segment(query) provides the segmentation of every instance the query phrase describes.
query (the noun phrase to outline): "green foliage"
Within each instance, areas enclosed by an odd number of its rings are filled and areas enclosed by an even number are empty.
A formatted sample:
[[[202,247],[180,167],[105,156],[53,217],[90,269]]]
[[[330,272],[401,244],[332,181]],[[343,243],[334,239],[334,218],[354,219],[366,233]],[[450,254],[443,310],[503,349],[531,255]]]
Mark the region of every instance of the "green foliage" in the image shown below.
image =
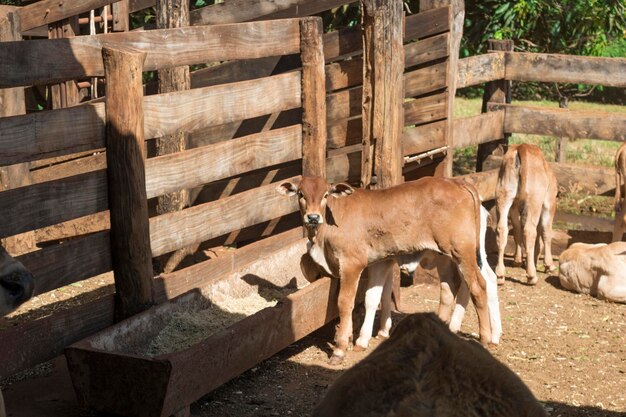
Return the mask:
[[[622,0],[520,0],[516,1],[494,0],[469,0],[465,1],[466,13],[462,56],[474,55],[485,51],[488,39],[513,39],[517,48],[532,52],[543,52],[598,56],[603,55],[609,46],[623,38],[626,30],[626,2]]]

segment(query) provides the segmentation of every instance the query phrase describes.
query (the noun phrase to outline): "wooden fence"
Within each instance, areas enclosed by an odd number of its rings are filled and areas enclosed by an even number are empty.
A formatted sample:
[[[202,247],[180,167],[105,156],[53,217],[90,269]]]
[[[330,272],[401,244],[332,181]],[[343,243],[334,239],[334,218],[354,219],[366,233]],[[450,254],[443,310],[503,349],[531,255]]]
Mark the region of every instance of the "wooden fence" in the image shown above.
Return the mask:
[[[319,158],[318,149],[325,149],[325,118],[317,113],[325,114],[323,58],[319,37],[321,20],[308,18],[303,20],[264,21],[237,25],[219,25],[186,29],[186,62],[195,63],[224,59],[245,59],[302,53],[303,69],[247,81],[205,87],[183,92],[140,97],[140,114],[132,113],[126,102],[130,80],[117,88],[114,71],[109,69],[107,104],[99,103],[0,119],[0,152],[4,164],[30,162],[45,157],[107,147],[108,167],[0,193],[0,208],[3,213],[0,236],[6,237],[111,209],[111,233],[117,237],[113,246],[109,231],[94,233],[24,255],[19,258],[36,275],[39,294],[113,269],[116,274],[117,296],[137,305],[136,289],[120,290],[119,277],[138,282],[142,278],[128,275],[142,270],[140,256],[124,259],[124,251],[148,251],[148,258],[294,212],[297,208],[295,201],[278,197],[273,185],[267,185],[181,211],[147,219],[146,199],[182,187],[191,187],[271,166],[296,161],[302,173],[322,175],[325,161]],[[38,53],[43,49],[54,52],[48,57],[73,56],[72,64],[83,72],[50,71],[49,78],[28,74],[19,79],[3,77],[2,85],[12,87],[34,82],[62,81],[74,77],[102,74],[102,51],[131,50],[130,55],[144,54],[147,68],[171,65],[173,52],[157,52],[163,39],[175,39],[180,30],[168,30],[79,37],[68,40],[46,40],[0,44],[3,66],[12,72],[22,64],[20,56],[42,58]],[[2,335],[2,375],[8,375],[17,370],[57,354],[68,344],[113,323],[113,304],[109,296],[89,304],[7,330]],[[302,107],[302,121],[282,128],[204,146],[185,152],[144,160],[142,137],[151,138],[181,129],[192,130]],[[150,264],[148,302],[160,302],[193,288],[184,269],[153,280]],[[132,199],[143,192],[143,202],[115,202],[115,196]],[[222,43],[208,43],[205,39],[229,39],[230,46],[224,55]],[[141,236],[132,237],[143,224],[150,238],[142,243]],[[136,126],[137,132],[125,132],[124,125]],[[284,243],[295,240],[296,234],[290,233]],[[16,141],[32,145],[15,148]],[[24,55],[13,55],[17,45]],[[30,347],[28,355],[21,354],[24,346]],[[140,140],[135,150],[127,145]],[[208,267],[222,263],[208,261]],[[321,88],[321,95],[312,89]]]
[[[183,188],[192,188],[195,205],[182,211],[142,220],[149,223],[150,256],[157,256],[193,243],[238,244],[241,248],[226,256],[154,278],[151,283],[151,300],[156,304],[202,285],[210,275],[228,273],[258,255],[301,238],[295,202],[278,198],[271,183],[300,175],[308,158],[314,171],[324,165],[329,181],[359,181],[361,177],[363,59],[360,28],[348,28],[322,34],[326,103],[315,103],[325,117],[315,117],[318,136],[302,128],[308,97],[301,88],[303,82],[300,59],[293,56],[302,53],[301,27],[296,21],[263,20],[241,26],[221,24],[316,13],[348,2],[294,0],[280,3],[260,1],[254,7],[242,7],[244,0],[231,0],[226,7],[208,6],[192,13],[192,24],[218,24],[165,31],[127,32],[65,39],[0,42],[0,88],[14,88],[39,83],[61,82],[82,77],[105,76],[101,48],[132,48],[146,53],[143,70],[227,60],[221,64],[194,71],[191,76],[193,90],[143,97],[143,134],[148,145],[155,138],[181,130],[189,131],[192,150],[145,160],[145,196],[147,199]],[[452,100],[456,89],[500,80],[531,81],[546,76],[545,82],[594,82],[625,87],[626,60],[494,52],[457,61],[450,58],[459,55],[454,26],[458,11],[451,5],[429,8],[426,0],[421,12],[404,18],[404,126],[401,136],[405,178],[414,178],[443,166],[454,149],[503,139],[508,132],[553,134],[623,141],[626,121],[623,115],[546,110],[494,103],[485,114],[460,120],[451,120]],[[106,130],[107,110],[104,102],[0,118],[0,165],[31,164],[33,185],[0,192],[0,212],[7,213],[0,224],[0,238],[108,213],[110,191],[107,178]],[[0,332],[0,376],[5,376],[56,356],[70,344],[114,323],[114,296],[104,297]],[[21,256],[20,259],[37,276],[38,292],[41,293],[113,270],[110,230],[92,230],[92,232]],[[19,10],[23,33],[114,1],[64,1],[62,4],[45,0]],[[484,198],[492,198],[495,189],[495,171],[479,173],[466,178],[477,185]],[[128,13],[154,5],[154,0],[128,0]],[[319,128],[326,132],[327,146],[309,140],[310,135],[319,138]],[[46,168],[51,157],[64,162]],[[242,243],[269,237],[246,247]],[[174,48],[183,45],[184,54]]]

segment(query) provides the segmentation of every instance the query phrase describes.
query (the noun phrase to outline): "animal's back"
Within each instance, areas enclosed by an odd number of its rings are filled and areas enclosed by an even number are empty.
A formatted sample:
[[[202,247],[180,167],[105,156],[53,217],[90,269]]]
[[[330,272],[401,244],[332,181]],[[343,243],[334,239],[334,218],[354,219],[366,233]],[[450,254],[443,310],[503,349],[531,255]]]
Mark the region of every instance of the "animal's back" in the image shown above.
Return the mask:
[[[379,346],[370,356],[344,373],[334,384],[325,398],[314,412],[315,417],[340,416],[344,417],[405,416],[420,417],[485,416],[498,417],[545,416],[544,410],[518,376],[494,358],[483,348],[474,342],[463,340],[452,334],[441,320],[431,313],[423,313],[409,316],[400,322],[390,338]]]

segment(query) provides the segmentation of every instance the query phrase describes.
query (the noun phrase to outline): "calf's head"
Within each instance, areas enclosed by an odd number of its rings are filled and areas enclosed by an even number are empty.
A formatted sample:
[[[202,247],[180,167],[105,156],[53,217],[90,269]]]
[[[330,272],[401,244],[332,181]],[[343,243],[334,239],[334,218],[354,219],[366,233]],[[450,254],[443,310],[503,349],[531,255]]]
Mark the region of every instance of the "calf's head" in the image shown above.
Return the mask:
[[[332,185],[328,184],[323,178],[317,177],[303,177],[298,186],[291,182],[285,182],[280,184],[277,188],[278,192],[284,195],[289,196],[297,195],[300,210],[305,227],[313,229],[327,222],[326,210],[328,201],[328,198],[338,198],[347,196],[353,193],[354,189],[349,185],[344,183],[340,183]]]
[[[11,257],[1,245],[0,247],[0,316],[8,314],[32,296],[34,289],[34,280],[31,274],[22,264]]]

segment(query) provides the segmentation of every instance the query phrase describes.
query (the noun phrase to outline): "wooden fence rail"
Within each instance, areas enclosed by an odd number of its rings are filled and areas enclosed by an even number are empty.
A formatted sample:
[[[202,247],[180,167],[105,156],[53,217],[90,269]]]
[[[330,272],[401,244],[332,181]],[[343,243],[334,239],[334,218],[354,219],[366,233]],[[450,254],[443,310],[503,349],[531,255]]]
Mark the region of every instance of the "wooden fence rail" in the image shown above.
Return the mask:
[[[505,52],[505,76],[506,80],[569,83],[596,84],[613,87],[626,87],[626,58],[615,58],[576,56],[553,54],[523,53],[516,52]]]
[[[0,88],[14,87],[57,82],[85,77],[104,76],[104,70],[100,56],[102,47],[106,46],[110,47],[123,46],[148,53],[144,67],[145,71],[195,64],[236,59],[247,59],[300,53],[300,29],[297,21],[272,20],[249,23],[191,27],[136,32],[104,34],[63,39],[4,42],[0,44]]]

